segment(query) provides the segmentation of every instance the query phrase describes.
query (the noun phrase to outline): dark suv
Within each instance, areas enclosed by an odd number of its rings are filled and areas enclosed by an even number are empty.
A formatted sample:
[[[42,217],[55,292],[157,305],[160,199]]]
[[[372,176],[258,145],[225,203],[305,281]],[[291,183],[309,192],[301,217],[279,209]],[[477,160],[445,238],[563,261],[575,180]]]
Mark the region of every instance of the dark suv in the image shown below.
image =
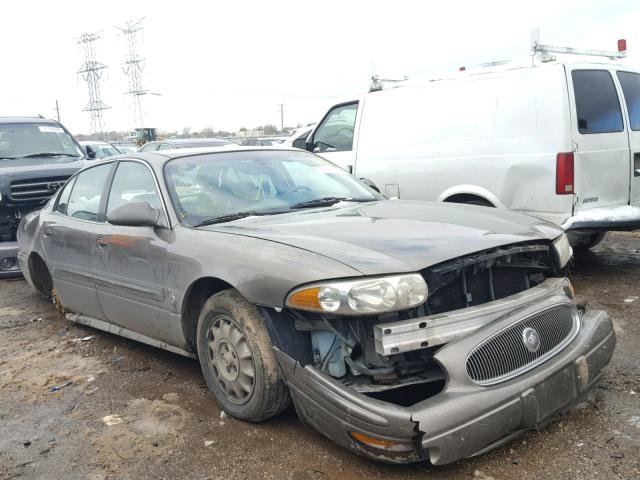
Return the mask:
[[[53,193],[59,189],[73,173],[85,166],[88,158],[86,152],[69,132],[58,122],[44,118],[0,117],[0,278],[21,275],[17,257],[17,230],[21,217],[33,210],[41,208],[49,199]]]

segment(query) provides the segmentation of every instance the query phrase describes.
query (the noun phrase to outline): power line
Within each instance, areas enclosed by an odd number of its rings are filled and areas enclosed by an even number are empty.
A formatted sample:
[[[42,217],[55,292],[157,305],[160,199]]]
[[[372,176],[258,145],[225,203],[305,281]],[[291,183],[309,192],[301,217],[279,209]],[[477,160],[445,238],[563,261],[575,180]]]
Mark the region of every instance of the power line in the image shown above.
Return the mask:
[[[89,101],[82,111],[89,111],[91,115],[91,129],[92,133],[99,133],[101,136],[104,132],[104,124],[102,111],[111,107],[102,102],[100,90],[100,81],[103,72],[107,66],[97,61],[96,60],[95,43],[100,37],[99,32],[95,33],[87,33],[80,36],[77,43],[81,45],[85,60],[80,69],[77,73],[81,75],[88,87]]]

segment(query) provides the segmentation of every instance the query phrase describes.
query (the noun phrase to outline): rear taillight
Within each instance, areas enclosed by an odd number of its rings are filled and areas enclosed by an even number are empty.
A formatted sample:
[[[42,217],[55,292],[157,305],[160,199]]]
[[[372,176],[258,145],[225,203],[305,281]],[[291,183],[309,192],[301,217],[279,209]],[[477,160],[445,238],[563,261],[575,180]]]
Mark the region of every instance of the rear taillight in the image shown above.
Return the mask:
[[[574,155],[571,151],[570,153],[557,153],[556,170],[556,194],[561,195],[574,194]]]

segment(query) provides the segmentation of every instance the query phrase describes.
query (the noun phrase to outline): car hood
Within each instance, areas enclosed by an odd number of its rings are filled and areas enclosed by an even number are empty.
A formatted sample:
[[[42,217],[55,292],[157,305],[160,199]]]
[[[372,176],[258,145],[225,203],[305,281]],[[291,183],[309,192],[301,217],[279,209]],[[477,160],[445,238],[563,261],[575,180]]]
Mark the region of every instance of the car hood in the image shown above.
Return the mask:
[[[367,275],[416,271],[447,260],[480,251],[519,242],[552,240],[562,233],[561,228],[534,218],[503,210],[467,205],[397,200],[355,204],[345,202],[329,207],[268,216],[250,217],[236,221],[205,227],[213,231],[249,236],[279,243],[306,250],[334,259]]]
[[[62,158],[33,158],[6,160],[0,160],[0,194],[4,194],[8,191],[11,181],[20,180],[47,178],[62,176],[70,176],[82,168],[88,165],[90,162],[83,158],[79,159]]]

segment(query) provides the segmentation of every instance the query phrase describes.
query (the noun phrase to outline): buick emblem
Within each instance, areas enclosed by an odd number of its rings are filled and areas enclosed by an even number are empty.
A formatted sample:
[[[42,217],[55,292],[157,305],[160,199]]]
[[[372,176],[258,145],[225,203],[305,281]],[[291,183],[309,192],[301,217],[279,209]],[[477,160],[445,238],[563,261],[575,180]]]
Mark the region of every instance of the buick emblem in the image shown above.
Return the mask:
[[[541,343],[540,337],[538,333],[535,329],[531,328],[525,328],[522,333],[523,342],[528,351],[534,353],[538,351],[540,347]]]
[[[63,184],[63,182],[51,182],[47,184],[47,188],[49,191],[54,192],[58,190]]]

